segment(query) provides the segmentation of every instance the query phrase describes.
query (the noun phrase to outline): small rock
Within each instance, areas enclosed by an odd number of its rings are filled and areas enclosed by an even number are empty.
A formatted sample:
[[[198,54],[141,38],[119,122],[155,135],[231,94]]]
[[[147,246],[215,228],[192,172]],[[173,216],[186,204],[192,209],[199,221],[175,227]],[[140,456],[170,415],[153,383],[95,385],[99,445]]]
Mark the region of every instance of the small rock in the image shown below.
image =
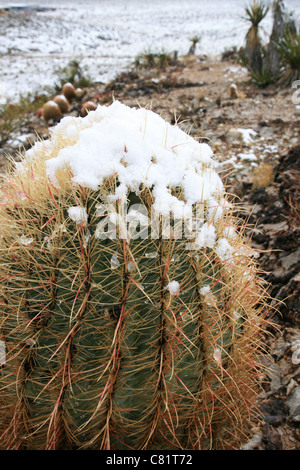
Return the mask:
[[[297,384],[297,382],[293,379],[291,379],[287,387],[286,391],[287,397],[295,387]]]
[[[285,422],[286,410],[286,406],[283,399],[279,398],[277,399],[271,399],[263,404],[260,408],[260,409],[264,416],[265,420],[267,424],[275,426],[279,426],[284,420]]]
[[[300,422],[300,386],[298,385],[297,387],[293,389],[286,402],[289,409],[289,414],[292,420],[296,422]]]
[[[290,254],[281,258],[281,263],[283,267],[287,270],[290,270],[292,266],[293,266],[300,261],[300,248],[295,252],[293,252]]]
[[[268,236],[273,238],[275,236],[279,234],[277,233],[289,231],[288,230],[288,225],[286,221],[283,221],[276,224],[264,224],[263,227],[263,232],[268,235]]]
[[[252,450],[260,444],[262,439],[263,435],[261,431],[259,431],[253,436],[251,440],[246,443],[242,448],[242,450]]]
[[[269,367],[268,374],[269,378],[271,379],[270,388],[271,393],[275,393],[279,391],[282,386],[281,377],[281,371],[278,365],[274,363]]]
[[[276,342],[273,347],[272,350],[272,355],[275,356],[276,356],[277,361],[283,357],[285,353],[288,349],[289,348],[289,344],[285,342],[283,338],[281,336]]]
[[[272,428],[274,427],[272,426],[267,425],[263,427],[263,439],[262,439],[265,445],[265,450],[282,450],[282,442],[281,437],[279,433],[276,429]]]

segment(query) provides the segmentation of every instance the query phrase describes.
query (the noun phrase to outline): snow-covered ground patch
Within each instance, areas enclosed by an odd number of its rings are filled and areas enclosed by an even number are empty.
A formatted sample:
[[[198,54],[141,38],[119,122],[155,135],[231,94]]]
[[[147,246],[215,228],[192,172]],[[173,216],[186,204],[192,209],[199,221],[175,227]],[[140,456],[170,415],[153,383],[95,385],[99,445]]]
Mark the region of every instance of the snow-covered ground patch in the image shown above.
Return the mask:
[[[197,46],[196,54],[216,55],[233,46],[239,47],[243,44],[248,25],[243,19],[245,3],[239,0],[212,0],[208,2],[193,0],[187,2],[179,0],[126,0],[76,1],[66,0],[61,2],[55,1],[47,2],[48,9],[36,9],[6,14],[0,14],[0,98],[2,103],[4,98],[16,99],[20,93],[24,95],[54,84],[57,69],[66,66],[71,59],[79,59],[81,64],[94,81],[106,82],[131,64],[137,55],[146,50],[159,51],[163,48],[167,51],[178,51],[179,55],[186,54],[191,44],[190,38],[201,35],[201,41]],[[289,0],[288,8],[300,15],[300,8],[298,0]],[[272,17],[270,12],[262,23],[264,31],[271,31]],[[38,7],[38,3],[26,0],[22,5]],[[6,7],[13,2],[2,0],[0,7]],[[230,67],[229,74],[236,73],[236,67]]]

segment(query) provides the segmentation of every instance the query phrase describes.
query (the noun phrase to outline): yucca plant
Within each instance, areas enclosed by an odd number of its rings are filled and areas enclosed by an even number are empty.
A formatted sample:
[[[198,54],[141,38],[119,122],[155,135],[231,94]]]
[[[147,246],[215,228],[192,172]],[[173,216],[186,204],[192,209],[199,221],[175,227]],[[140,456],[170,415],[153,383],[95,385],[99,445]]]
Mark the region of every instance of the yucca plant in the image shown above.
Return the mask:
[[[246,35],[246,43],[244,48],[243,53],[247,61],[249,68],[256,73],[261,72],[263,65],[263,50],[260,37],[258,28],[260,23],[264,19],[267,14],[269,10],[269,6],[262,2],[255,1],[245,9],[246,14],[245,19],[251,23],[251,26],[248,31]]]
[[[188,54],[189,55],[193,55],[195,54],[196,46],[200,41],[201,37],[199,36],[192,36],[194,37],[190,38],[191,43],[192,43],[189,49]]]
[[[167,52],[163,49],[158,52],[154,52],[150,50],[146,50],[146,51],[138,55],[135,59],[134,64],[137,68],[141,67],[150,69],[151,68],[165,68],[173,62],[173,58],[171,54]]]
[[[257,27],[266,16],[269,10],[269,5],[262,1],[257,2],[259,1],[254,0],[252,4],[245,8],[246,15],[245,19],[251,22],[252,26]]]
[[[261,88],[265,88],[275,82],[275,79],[271,71],[268,66],[269,65],[263,64],[261,71],[251,71],[250,69],[251,77],[252,81],[259,87]]]
[[[51,139],[34,145],[15,170],[7,174],[1,186],[0,227],[1,300],[0,307],[0,448],[8,449],[238,449],[250,433],[249,426],[256,414],[255,401],[259,392],[260,359],[263,349],[262,338],[267,309],[264,287],[250,249],[245,242],[244,230],[235,219],[207,144],[201,144],[151,111],[131,109],[115,101],[110,107],[100,106],[83,118],[65,117],[52,131]],[[204,210],[200,225],[197,213],[199,203]],[[183,213],[186,230],[182,236],[180,231]],[[147,231],[151,219],[151,234]]]
[[[286,31],[287,30],[294,34],[296,33],[296,24],[293,18],[292,14],[288,14],[284,2],[281,0],[274,1],[272,6],[273,18],[273,25],[269,43],[267,49],[265,56],[265,61],[275,80],[277,81],[280,75],[281,67],[281,56],[278,49],[278,42],[283,38]]]
[[[300,79],[300,34],[295,34],[287,28],[283,38],[277,41],[277,45],[282,61],[284,69],[278,82],[287,86],[291,85],[293,81]]]

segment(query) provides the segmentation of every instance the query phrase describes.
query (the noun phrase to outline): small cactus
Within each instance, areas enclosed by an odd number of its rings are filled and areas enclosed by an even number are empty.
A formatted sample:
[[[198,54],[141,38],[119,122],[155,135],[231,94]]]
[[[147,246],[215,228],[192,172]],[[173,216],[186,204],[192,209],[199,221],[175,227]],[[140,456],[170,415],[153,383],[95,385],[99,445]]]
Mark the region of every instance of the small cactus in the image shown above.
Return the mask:
[[[68,113],[70,108],[70,105],[68,99],[64,96],[66,95],[61,94],[54,97],[53,101],[58,104],[58,105],[60,108],[62,113]]]
[[[62,88],[62,94],[69,100],[71,100],[76,97],[76,90],[73,84],[69,82],[68,82],[64,84]]]
[[[84,95],[85,91],[81,88],[76,88],[75,95],[76,95],[76,99],[78,99],[78,100],[82,98]]]
[[[61,110],[58,104],[53,100],[49,100],[43,105],[42,110],[42,115],[47,122],[50,120],[56,120],[60,118],[62,114]]]
[[[0,258],[1,268],[0,301],[1,362],[0,375],[0,449],[223,449],[238,448],[248,435],[250,422],[255,414],[255,399],[258,392],[259,359],[265,311],[265,295],[255,262],[230,207],[208,145],[201,144],[151,111],[129,108],[115,101],[110,107],[100,106],[83,118],[65,117],[52,131],[50,140],[36,143],[2,185],[2,199],[0,207]],[[203,223],[198,224],[198,205],[203,208]],[[179,229],[183,220],[186,224],[183,237]]]
[[[81,107],[81,116],[84,117],[86,116],[89,111],[93,111],[97,109],[97,105],[94,102],[90,101],[86,101],[88,102],[84,102]]]

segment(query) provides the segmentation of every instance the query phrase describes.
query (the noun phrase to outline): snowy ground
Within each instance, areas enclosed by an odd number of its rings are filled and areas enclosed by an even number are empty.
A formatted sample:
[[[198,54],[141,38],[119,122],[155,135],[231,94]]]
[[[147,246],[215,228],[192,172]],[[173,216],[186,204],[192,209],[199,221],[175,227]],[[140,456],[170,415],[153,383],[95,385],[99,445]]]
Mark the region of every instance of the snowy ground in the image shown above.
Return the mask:
[[[243,19],[246,0],[151,0],[109,0],[43,1],[37,2],[26,1],[22,3],[25,9],[19,8],[7,14],[0,14],[0,100],[2,104],[7,98],[14,99],[20,93],[25,94],[53,85],[58,68],[66,66],[71,59],[79,59],[93,80],[105,82],[130,65],[138,54],[148,49],[159,52],[162,48],[171,52],[177,50],[180,55],[188,52],[193,35],[201,36],[201,42],[196,52],[212,55],[219,55],[226,48],[242,45],[248,25]],[[294,10],[296,17],[300,18],[300,7],[299,0],[290,0],[286,2],[288,10]],[[271,12],[262,23],[266,34],[270,31],[272,23]],[[12,1],[0,0],[0,9],[12,5]],[[45,11],[36,11],[35,6],[45,7]]]

